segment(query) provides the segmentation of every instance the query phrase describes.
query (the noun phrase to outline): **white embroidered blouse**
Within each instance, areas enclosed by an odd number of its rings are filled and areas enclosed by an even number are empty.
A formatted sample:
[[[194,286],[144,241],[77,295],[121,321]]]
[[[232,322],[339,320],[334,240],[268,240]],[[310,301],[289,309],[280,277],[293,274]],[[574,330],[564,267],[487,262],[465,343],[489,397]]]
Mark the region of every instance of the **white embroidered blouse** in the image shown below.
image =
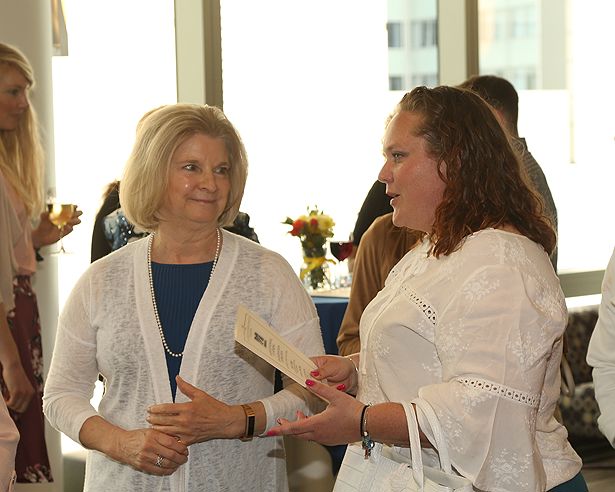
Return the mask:
[[[80,429],[87,418],[97,415],[124,429],[147,428],[147,408],[154,404],[172,401],[164,350],[156,324],[147,273],[147,238],[131,243],[92,264],[75,286],[60,317],[55,347],[44,395],[44,412],[53,426],[78,442]],[[308,356],[324,354],[316,308],[295,273],[281,256],[245,238],[223,231],[223,243],[216,269],[195,314],[185,347],[180,372],[184,379],[226,403],[233,404],[261,400],[266,407],[268,429],[274,425],[276,416],[294,419],[297,409],[310,413],[322,409],[322,401],[295,383],[274,395],[274,368],[234,341],[234,329],[238,305],[243,304],[266,320],[270,325]],[[191,445],[189,460],[168,478],[146,475],[95,451],[88,452],[84,491],[132,492],[136,490],[159,491],[223,491],[236,490],[283,491],[288,489],[282,438],[267,437],[245,442],[238,440],[214,440]],[[97,411],[90,405],[94,384],[100,372],[106,378],[105,393]],[[187,397],[178,391],[176,402],[187,402]]]
[[[450,255],[437,258],[428,255],[430,245],[427,240],[404,257],[392,270],[383,289],[364,311],[360,326],[361,350],[359,399],[364,402],[409,401],[418,395],[430,403],[438,416],[454,467],[479,489],[494,491],[545,491],[572,478],[581,469],[581,461],[567,441],[567,431],[553,416],[560,389],[559,368],[567,313],[560,285],[543,248],[523,236],[499,230],[488,229],[469,236],[460,249]],[[420,418],[421,429],[430,437],[429,424]]]

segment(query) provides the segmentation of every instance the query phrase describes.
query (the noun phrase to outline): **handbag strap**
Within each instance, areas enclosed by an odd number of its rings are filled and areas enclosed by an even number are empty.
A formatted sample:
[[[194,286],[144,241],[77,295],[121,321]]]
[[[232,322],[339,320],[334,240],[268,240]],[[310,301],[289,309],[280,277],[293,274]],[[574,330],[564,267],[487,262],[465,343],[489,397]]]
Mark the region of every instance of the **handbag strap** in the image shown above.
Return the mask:
[[[412,401],[421,412],[428,422],[430,426],[438,453],[441,467],[442,470],[447,473],[452,473],[452,466],[448,452],[448,448],[443,435],[439,421],[431,405],[425,400],[421,398],[417,398]],[[418,420],[418,414],[416,418]]]
[[[424,491],[426,480],[460,492],[469,492],[473,490],[472,482],[468,479],[453,472],[445,440],[437,417],[431,405],[425,400],[418,398],[409,403],[405,402],[400,402],[406,415],[410,445],[410,455],[409,460],[405,453],[401,453],[393,448],[382,447],[382,455],[406,467],[409,461],[411,464],[413,478],[420,491]],[[418,411],[419,409],[431,427],[434,443],[439,455],[440,469],[433,468],[429,466],[423,465],[419,429]]]
[[[406,415],[410,445],[410,454],[413,476],[421,491],[423,491],[424,485],[424,474],[418,422],[417,416],[413,405],[405,402],[401,402]]]

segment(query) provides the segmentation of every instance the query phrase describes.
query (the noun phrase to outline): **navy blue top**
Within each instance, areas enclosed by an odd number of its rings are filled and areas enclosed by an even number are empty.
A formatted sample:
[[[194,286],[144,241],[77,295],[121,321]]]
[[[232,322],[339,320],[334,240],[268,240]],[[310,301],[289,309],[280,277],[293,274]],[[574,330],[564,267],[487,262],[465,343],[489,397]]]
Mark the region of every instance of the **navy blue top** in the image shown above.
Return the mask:
[[[208,284],[213,262],[197,264],[163,264],[152,262],[152,275],[157,308],[159,317],[168,347],[173,353],[179,353],[183,351],[194,316]],[[171,356],[165,351],[168,373],[173,399],[175,401],[177,386],[175,377],[179,374],[182,358]]]

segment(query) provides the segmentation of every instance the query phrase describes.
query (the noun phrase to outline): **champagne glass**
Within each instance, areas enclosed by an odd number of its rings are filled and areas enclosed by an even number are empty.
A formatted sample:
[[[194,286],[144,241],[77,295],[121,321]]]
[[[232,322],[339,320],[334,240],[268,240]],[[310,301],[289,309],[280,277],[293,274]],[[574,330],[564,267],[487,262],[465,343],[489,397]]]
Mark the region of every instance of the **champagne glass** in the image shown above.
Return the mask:
[[[60,233],[60,250],[56,253],[63,254],[67,254],[63,244],[64,228],[72,217],[76,209],[76,205],[56,202],[48,203],[47,207],[49,214],[49,221],[59,229]]]

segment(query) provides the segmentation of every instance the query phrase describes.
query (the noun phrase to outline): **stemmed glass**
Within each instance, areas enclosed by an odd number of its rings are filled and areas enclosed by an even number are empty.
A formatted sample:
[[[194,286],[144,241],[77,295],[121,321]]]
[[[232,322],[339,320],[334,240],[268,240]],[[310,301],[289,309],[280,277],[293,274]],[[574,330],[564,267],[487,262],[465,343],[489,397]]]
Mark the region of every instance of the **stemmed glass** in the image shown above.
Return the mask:
[[[334,269],[335,271],[335,279],[334,283],[336,288],[345,288],[350,286],[351,278],[349,271],[348,265],[343,262],[352,254],[354,246],[352,241],[330,241],[329,245],[331,252],[338,262]]]
[[[353,243],[350,241],[331,241],[330,246],[331,252],[338,261],[342,261],[349,257],[353,250]]]
[[[49,213],[49,221],[59,229],[60,233],[60,250],[52,254],[66,254],[67,252],[64,247],[63,242],[64,232],[64,228],[73,216],[77,206],[74,204],[63,203],[56,201],[55,197],[53,193],[48,193],[47,204],[47,210]]]

